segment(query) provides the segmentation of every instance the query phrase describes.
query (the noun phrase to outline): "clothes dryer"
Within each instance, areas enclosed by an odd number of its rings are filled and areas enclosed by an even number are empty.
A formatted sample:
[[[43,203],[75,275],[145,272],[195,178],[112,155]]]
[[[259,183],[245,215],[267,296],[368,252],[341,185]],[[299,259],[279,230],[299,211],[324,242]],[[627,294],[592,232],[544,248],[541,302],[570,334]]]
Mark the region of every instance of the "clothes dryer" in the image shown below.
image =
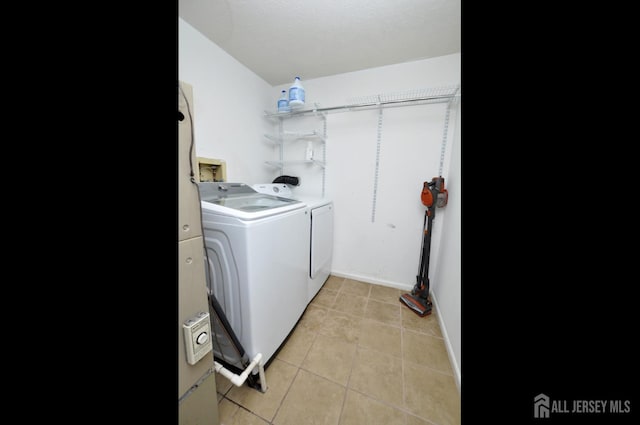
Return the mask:
[[[309,223],[307,231],[309,235],[308,263],[308,303],[312,300],[329,277],[332,265],[334,213],[332,200],[326,198],[295,195],[290,186],[284,183],[252,184],[252,188],[261,193],[302,201],[309,208]]]

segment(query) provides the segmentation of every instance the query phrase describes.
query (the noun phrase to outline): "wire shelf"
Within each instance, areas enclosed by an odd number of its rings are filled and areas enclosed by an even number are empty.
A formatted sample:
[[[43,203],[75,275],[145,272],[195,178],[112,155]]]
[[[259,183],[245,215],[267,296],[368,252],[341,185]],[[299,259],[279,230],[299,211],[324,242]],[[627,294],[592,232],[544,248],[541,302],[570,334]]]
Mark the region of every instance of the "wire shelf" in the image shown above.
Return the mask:
[[[322,168],[326,167],[326,162],[322,161],[311,159],[313,160],[291,160],[269,161],[265,161],[265,164],[276,167],[280,167],[290,165],[311,164],[315,164],[321,166]]]
[[[326,118],[327,113],[352,111],[359,110],[364,110],[383,107],[393,107],[437,103],[445,103],[449,102],[453,105],[457,104],[460,97],[460,85],[451,85],[425,89],[414,89],[405,91],[385,93],[357,97],[348,99],[347,104],[338,106],[319,108],[317,103],[314,109],[300,110],[284,113],[272,113],[265,111],[265,117],[272,119],[276,118],[281,120],[288,117],[314,114]]]
[[[415,89],[397,92],[392,92],[349,98],[346,105],[348,107],[372,106],[379,104],[388,104],[413,102],[430,103],[440,103],[459,98],[459,85],[452,85],[440,87],[424,89]]]

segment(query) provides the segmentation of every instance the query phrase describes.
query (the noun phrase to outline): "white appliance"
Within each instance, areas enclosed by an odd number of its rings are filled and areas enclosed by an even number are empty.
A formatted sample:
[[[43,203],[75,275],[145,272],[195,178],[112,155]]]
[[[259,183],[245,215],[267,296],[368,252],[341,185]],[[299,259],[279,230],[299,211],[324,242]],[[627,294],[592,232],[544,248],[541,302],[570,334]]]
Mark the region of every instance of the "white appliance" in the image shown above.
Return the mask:
[[[310,209],[310,222],[307,231],[309,235],[308,263],[308,303],[312,300],[330,275],[332,262],[333,240],[333,203],[330,199],[317,197],[301,196],[294,193],[289,185],[282,183],[272,183],[268,184],[256,184],[251,186],[258,192],[301,201]]]
[[[309,225],[309,212],[304,203],[295,200],[259,193],[246,184],[239,183],[199,182],[204,236],[209,270],[206,288],[215,296],[222,308],[230,325],[250,359],[260,352],[266,364],[288,336],[307,306],[307,269],[306,265],[309,239],[306,231]],[[214,354],[220,358],[225,358],[225,353],[214,343]]]

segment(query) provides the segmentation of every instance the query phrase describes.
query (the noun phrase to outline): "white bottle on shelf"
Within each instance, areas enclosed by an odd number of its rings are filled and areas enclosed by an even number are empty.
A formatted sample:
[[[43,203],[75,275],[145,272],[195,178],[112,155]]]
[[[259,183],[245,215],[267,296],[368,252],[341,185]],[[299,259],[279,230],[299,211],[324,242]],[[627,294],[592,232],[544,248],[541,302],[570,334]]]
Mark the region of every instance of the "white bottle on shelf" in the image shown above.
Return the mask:
[[[289,100],[288,99],[286,90],[282,90],[281,95],[282,96],[278,99],[277,106],[277,110],[279,113],[286,112],[290,112]]]
[[[301,84],[300,77],[296,76],[294,82],[289,90],[289,104],[290,108],[298,108],[304,106],[305,100],[305,90]]]
[[[312,141],[308,141],[307,144],[305,158],[305,160],[313,160],[313,145]]]

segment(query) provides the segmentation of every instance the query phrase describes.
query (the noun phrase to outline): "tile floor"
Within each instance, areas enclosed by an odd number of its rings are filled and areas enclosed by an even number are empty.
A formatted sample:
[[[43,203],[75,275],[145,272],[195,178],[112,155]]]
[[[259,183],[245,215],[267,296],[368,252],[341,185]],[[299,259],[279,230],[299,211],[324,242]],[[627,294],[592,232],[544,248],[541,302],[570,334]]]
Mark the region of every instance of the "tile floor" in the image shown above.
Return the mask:
[[[431,424],[444,425],[460,423],[460,397],[435,312],[422,318],[400,304],[398,298],[404,291],[397,289],[331,276],[308,307],[292,333],[265,372],[268,390],[264,393],[246,386],[236,387],[220,375],[216,375],[220,422],[224,425],[418,425]]]

